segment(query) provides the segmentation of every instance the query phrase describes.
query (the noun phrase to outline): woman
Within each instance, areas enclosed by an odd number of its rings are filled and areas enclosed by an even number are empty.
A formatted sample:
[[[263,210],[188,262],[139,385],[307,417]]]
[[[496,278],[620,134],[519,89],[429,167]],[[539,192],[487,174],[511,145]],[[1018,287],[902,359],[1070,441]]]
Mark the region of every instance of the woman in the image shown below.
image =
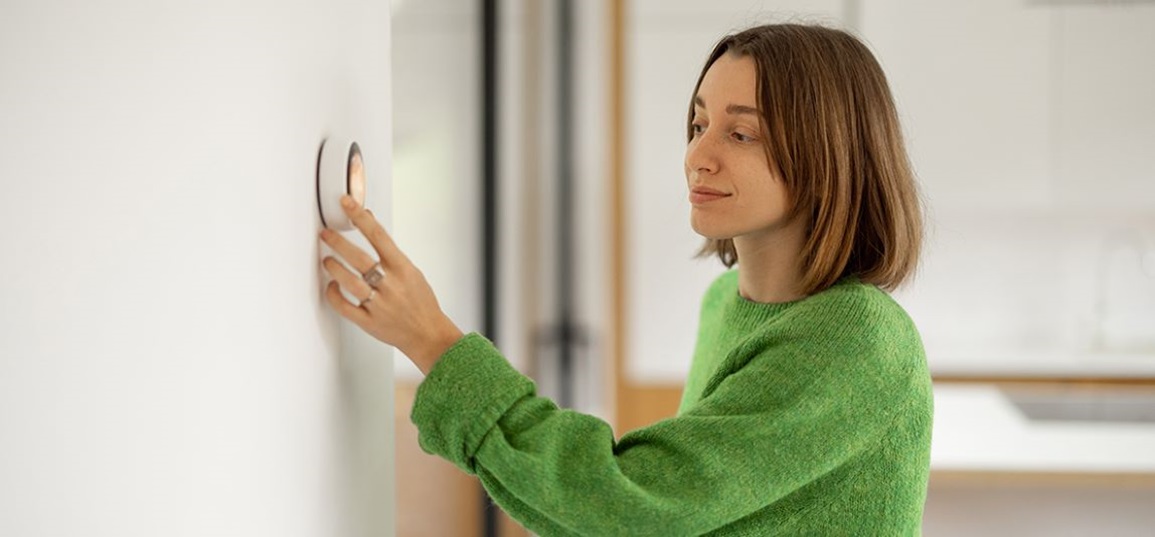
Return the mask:
[[[341,287],[364,302],[347,303],[335,282],[326,295],[340,313],[379,339],[400,349],[427,375],[418,390],[412,414],[422,448],[478,476],[496,503],[528,528],[543,535],[916,535],[919,531],[928,475],[932,397],[922,343],[910,317],[881,289],[893,289],[915,269],[921,239],[921,213],[893,102],[882,70],[864,45],[845,32],[813,26],[769,25],[725,37],[713,50],[701,73],[690,106],[685,166],[693,229],[708,240],[702,252],[737,268],[721,275],[705,294],[694,360],[677,416],[614,439],[610,426],[594,417],[556,408],[554,402],[535,396],[533,383],[513,369],[487,340],[476,334],[465,335],[442,313],[427,282],[366,210],[349,209],[350,216],[375,247],[387,277],[380,279],[375,259],[331,232],[322,238],[365,278],[348,271],[330,257],[324,263]]]

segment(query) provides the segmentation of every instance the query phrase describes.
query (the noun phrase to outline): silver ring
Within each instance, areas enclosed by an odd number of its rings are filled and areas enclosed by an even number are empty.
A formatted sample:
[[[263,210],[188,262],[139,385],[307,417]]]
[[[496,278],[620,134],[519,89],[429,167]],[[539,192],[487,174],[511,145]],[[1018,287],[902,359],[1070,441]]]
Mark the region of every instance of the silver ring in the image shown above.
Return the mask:
[[[376,287],[377,284],[384,279],[385,273],[379,262],[362,274],[362,277],[365,282],[372,287]]]
[[[360,302],[359,307],[363,307],[368,303],[375,298],[376,294],[376,291],[371,289],[370,295],[366,298]]]

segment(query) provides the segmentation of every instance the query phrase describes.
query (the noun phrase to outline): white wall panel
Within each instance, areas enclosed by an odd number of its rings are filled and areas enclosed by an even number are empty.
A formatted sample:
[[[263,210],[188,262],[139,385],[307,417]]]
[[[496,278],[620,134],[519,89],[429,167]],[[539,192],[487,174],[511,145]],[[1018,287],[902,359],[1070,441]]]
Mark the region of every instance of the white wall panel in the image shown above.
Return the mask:
[[[313,176],[318,144],[327,133],[347,133],[362,142],[371,179],[369,205],[389,221],[389,5],[358,1],[125,2],[8,1],[0,8],[0,340],[0,534],[13,536],[114,535],[262,536],[392,534],[391,382],[388,349],[341,330],[337,316],[323,303]]]

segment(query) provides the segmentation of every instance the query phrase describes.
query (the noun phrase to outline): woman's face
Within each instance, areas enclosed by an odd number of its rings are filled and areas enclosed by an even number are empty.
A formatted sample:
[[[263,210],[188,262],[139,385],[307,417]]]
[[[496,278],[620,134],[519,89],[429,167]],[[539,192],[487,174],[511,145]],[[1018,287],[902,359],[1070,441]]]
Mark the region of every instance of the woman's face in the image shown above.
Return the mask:
[[[715,61],[705,74],[694,100],[693,137],[686,148],[685,171],[690,194],[692,227],[698,234],[711,239],[731,239],[748,234],[771,235],[788,225],[787,217],[790,206],[784,182],[771,165],[764,150],[756,90],[756,65],[751,57],[726,53]]]

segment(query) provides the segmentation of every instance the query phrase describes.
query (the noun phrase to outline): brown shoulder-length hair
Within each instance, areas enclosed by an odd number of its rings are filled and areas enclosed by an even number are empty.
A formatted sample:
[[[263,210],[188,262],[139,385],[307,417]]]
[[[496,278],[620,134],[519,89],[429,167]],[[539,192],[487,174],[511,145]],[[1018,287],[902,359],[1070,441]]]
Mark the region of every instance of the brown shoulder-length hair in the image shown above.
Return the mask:
[[[757,67],[757,92],[765,151],[773,169],[780,173],[791,199],[791,217],[804,218],[807,236],[802,253],[803,275],[802,290],[808,295],[825,289],[843,277],[852,275],[889,291],[897,287],[915,270],[920,252],[923,232],[920,196],[905,148],[894,102],[882,69],[867,47],[847,32],[819,26],[780,24],[754,27],[724,38],[714,47],[694,87],[695,96],[709,67],[725,53],[752,57]],[[740,262],[732,239],[709,239],[698,253],[699,257],[717,255],[728,268]],[[687,124],[687,140],[692,139],[694,107],[691,99]]]

